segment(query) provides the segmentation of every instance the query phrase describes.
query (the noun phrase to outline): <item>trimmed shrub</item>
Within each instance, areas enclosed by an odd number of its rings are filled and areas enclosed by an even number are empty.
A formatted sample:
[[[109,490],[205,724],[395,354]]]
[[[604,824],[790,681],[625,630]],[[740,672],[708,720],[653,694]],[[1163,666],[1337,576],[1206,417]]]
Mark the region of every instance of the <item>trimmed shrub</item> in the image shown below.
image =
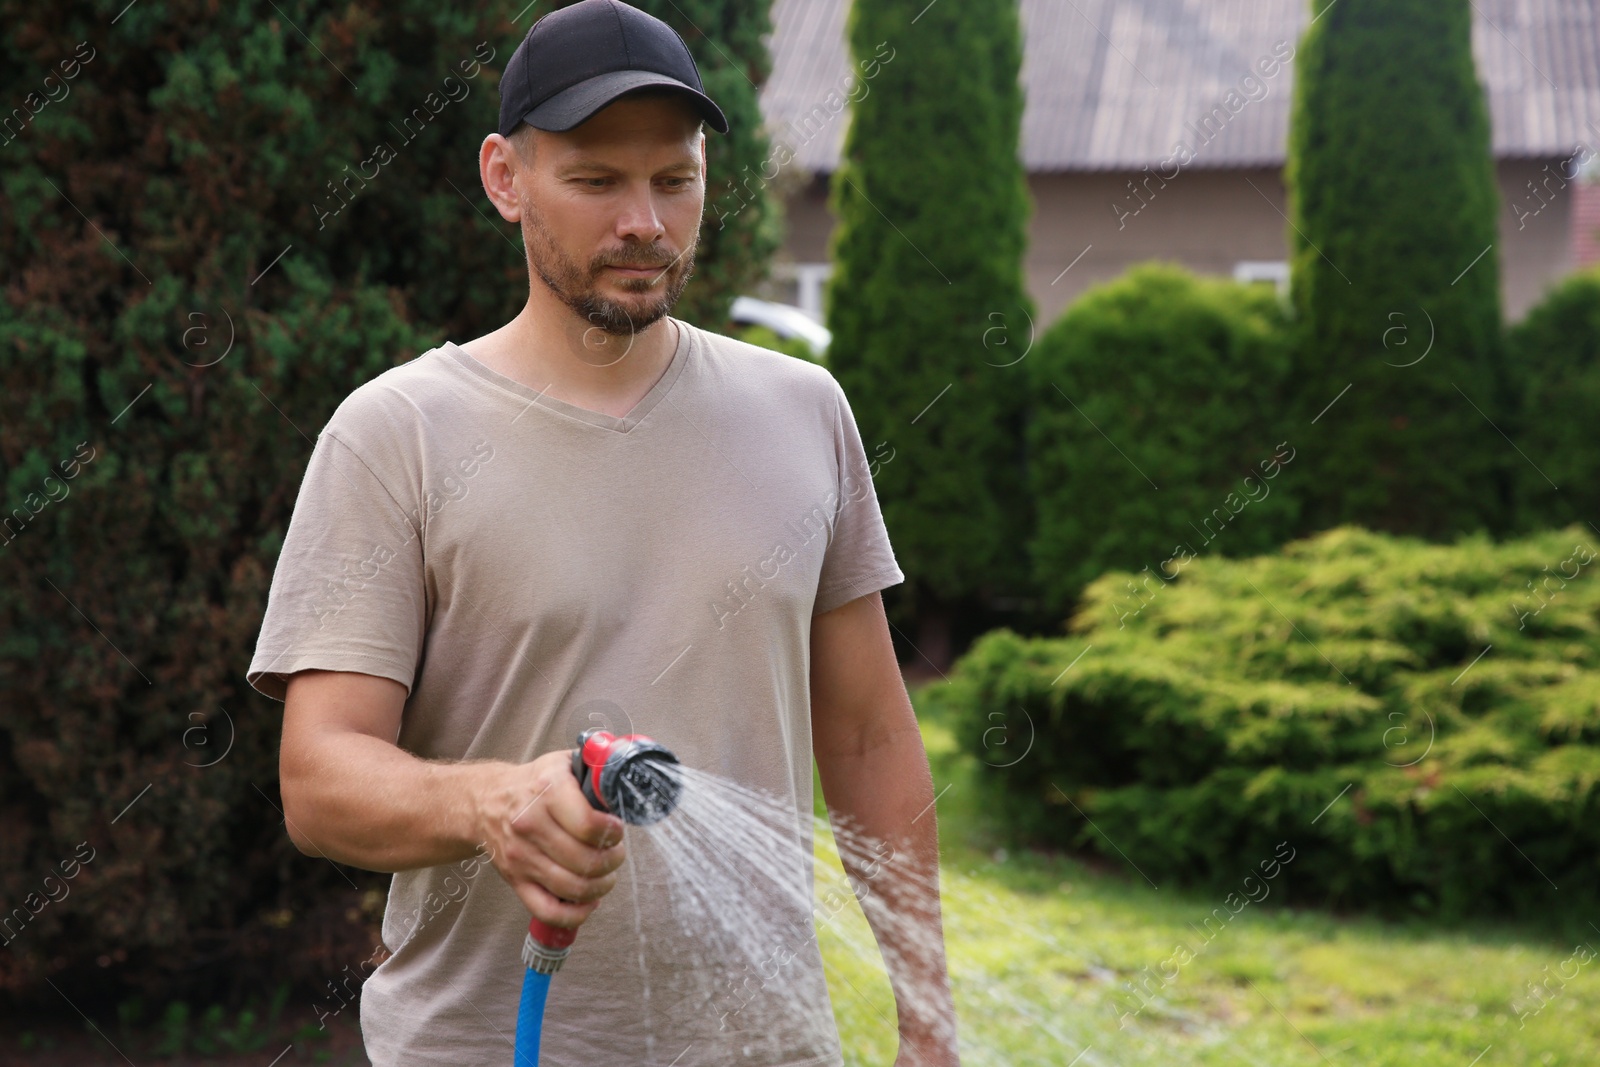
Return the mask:
[[[1286,840],[1298,853],[1289,883],[1299,897],[1327,903],[1531,913],[1593,905],[1600,882],[1600,574],[1600,537],[1576,525],[1497,547],[1478,535],[1443,547],[1342,526],[1262,558],[1194,561],[1174,581],[1152,587],[1130,619],[1122,574],[1108,574],[1089,586],[1068,638],[1027,640],[1005,630],[989,634],[962,660],[944,697],[959,713],[964,743],[985,765],[980,777],[1021,839],[1059,846],[1088,846],[1156,880],[1223,886]]]
[[[1600,519],[1600,458],[1594,447],[1593,421],[1600,408],[1600,266],[1569,276],[1509,332],[1507,345],[1511,360],[1523,380],[1517,424],[1510,434],[1530,460],[1516,467],[1519,480],[1519,522],[1523,529],[1547,528],[1582,519]]]
[[[1286,178],[1289,196],[1292,296],[1300,328],[1294,375],[1294,422],[1307,426],[1302,475],[1316,490],[1305,497],[1304,534],[1346,523],[1440,541],[1479,528],[1503,534],[1511,522],[1514,467],[1523,461],[1493,427],[1508,416],[1511,386],[1501,349],[1496,188],[1484,91],[1477,80],[1471,47],[1472,7],[1467,0],[1313,0],[1314,18],[1298,54]]]
[[[1294,433],[1282,429],[1282,386],[1289,359],[1284,311],[1271,289],[1197,277],[1173,265],[1144,265],[1083,295],[1040,340],[1029,362],[1034,407],[1028,433],[1031,487],[1038,521],[1030,546],[1036,584],[1050,609],[1063,610],[1089,581],[1113,568],[1151,573],[1184,545],[1192,556],[1214,552],[1236,556],[1266,551],[1290,537],[1297,508],[1271,461],[1295,455]]]

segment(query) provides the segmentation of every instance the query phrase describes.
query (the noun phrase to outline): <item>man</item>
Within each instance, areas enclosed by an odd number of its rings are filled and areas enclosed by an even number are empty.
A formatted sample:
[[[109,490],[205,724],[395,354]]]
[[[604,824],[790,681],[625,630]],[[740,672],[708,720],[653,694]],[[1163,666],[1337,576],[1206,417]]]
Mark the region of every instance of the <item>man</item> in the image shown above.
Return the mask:
[[[374,1065],[511,1063],[527,916],[584,931],[550,990],[542,1062],[567,1065],[841,1064],[815,937],[784,946],[784,972],[731,1011],[712,991],[733,981],[702,956],[654,829],[624,836],[621,822],[584,802],[564,749],[584,727],[647,733],[672,748],[684,764],[782,798],[794,811],[796,857],[809,856],[812,752],[832,811],[893,850],[882,870],[849,861],[859,887],[884,903],[872,910],[899,1004],[902,1065],[957,1063],[936,891],[937,855],[928,764],[892,649],[878,591],[902,580],[883,527],[861,441],[841,389],[823,368],[707,333],[667,315],[689,278],[707,189],[702,123],[727,132],[681,38],[662,22],[615,0],[588,0],[540,19],[506,65],[499,128],[480,147],[481,182],[502,217],[521,224],[531,274],[528,303],[508,325],[464,345],[444,344],[356,389],[318,435],[283,548],[248,681],[286,704],[280,773],[287,832],[304,853],[394,875],[383,924],[388,957],[364,984],[360,1019]]]

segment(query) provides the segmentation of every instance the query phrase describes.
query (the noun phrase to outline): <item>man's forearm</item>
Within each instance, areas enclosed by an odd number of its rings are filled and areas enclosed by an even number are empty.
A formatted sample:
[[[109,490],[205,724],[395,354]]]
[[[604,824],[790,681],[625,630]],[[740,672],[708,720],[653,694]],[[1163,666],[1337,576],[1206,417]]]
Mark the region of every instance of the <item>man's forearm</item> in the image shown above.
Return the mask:
[[[907,705],[902,727],[847,747],[817,753],[824,794],[839,831],[841,861],[852,880],[881,949],[897,1003],[901,1036],[929,1063],[948,1062],[955,1045],[954,1011],[949,989],[938,890],[938,846],[932,782],[920,734]],[[864,835],[866,848],[852,847],[851,834]]]
[[[454,763],[423,760],[381,739],[347,731],[327,738],[283,769],[284,814],[290,838],[304,852],[367,870],[393,872],[456,862],[475,854],[482,840],[475,800],[486,778],[511,765],[484,762]]]
[[[589,805],[572,773],[570,750],[549,751],[529,762],[424,760],[395,744],[402,723],[404,687],[392,680],[350,672],[311,670],[295,674],[288,686],[279,773],[288,834],[303,852],[375,871],[394,872],[451,864],[483,852],[532,916],[547,924],[571,928],[582,924],[614,884],[625,855],[622,820]]]

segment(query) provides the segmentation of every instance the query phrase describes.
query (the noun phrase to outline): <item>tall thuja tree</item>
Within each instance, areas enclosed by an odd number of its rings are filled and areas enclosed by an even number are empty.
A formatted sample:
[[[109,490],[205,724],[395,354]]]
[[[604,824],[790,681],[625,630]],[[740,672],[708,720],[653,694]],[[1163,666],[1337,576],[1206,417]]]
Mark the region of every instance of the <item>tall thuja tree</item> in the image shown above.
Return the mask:
[[[1505,426],[1512,407],[1500,345],[1495,187],[1484,93],[1476,79],[1471,49],[1471,7],[1467,0],[1313,0],[1314,20],[1299,51],[1287,176],[1291,203],[1292,293],[1299,326],[1296,369],[1297,417],[1303,417],[1305,528],[1313,531],[1343,522],[1436,538],[1479,527],[1501,530],[1510,518],[1513,450],[1495,427]]]
[[[781,244],[781,222],[776,201],[768,189],[770,148],[759,107],[759,89],[770,73],[771,59],[764,38],[771,33],[770,0],[628,0],[634,6],[667,22],[683,37],[696,61],[706,91],[724,112],[730,124],[727,136],[708,130],[706,211],[696,256],[695,276],[673,314],[714,331],[726,328],[732,300],[765,278],[771,257]],[[567,0],[553,5],[539,4],[534,13],[578,2]]]
[[[1021,32],[1016,0],[969,0],[931,5],[915,0],[856,0],[848,29],[852,54],[868,91],[857,96],[832,197],[839,223],[834,240],[835,273],[829,286],[830,364],[848,396],[869,452],[879,459],[876,489],[906,582],[889,597],[895,612],[918,618],[922,651],[937,661],[948,651],[952,616],[961,607],[1018,590],[1025,577],[1026,508],[1021,459],[1021,422],[1032,311],[1021,272],[1030,202],[1019,157]]]

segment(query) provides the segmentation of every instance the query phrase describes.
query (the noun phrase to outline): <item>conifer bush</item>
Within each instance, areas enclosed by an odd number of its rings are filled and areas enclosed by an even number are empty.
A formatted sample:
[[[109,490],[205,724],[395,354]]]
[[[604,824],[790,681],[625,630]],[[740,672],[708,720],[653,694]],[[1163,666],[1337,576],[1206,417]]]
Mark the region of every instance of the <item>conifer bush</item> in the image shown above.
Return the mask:
[[[1086,846],[1154,880],[1223,886],[1286,840],[1298,852],[1287,882],[1297,901],[1431,910],[1540,914],[1595,905],[1600,873],[1600,538],[1584,524],[1497,545],[1478,535],[1444,547],[1343,526],[1250,560],[1194,560],[1172,581],[1141,588],[1134,613],[1124,573],[1109,573],[1090,585],[1066,638],[1025,639],[1003,629],[988,635],[960,662],[946,694],[997,808],[1022,839],[1054,846]]]

